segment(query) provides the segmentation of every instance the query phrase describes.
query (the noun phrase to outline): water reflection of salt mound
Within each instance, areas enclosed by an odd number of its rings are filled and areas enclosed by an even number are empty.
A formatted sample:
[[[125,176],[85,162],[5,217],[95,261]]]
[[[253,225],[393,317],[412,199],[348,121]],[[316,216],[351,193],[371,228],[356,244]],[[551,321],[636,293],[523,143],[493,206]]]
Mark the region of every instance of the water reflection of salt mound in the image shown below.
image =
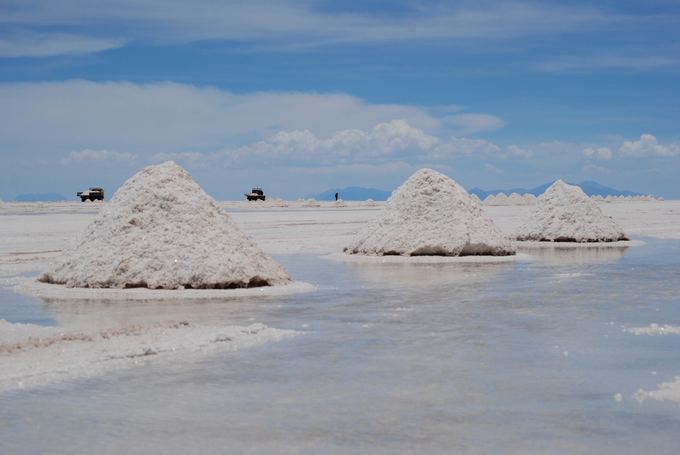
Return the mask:
[[[589,198],[578,186],[569,185],[561,180],[557,180],[538,199],[537,205],[526,224],[521,227],[516,235],[517,240],[553,241],[558,242],[609,242],[629,239],[622,230],[612,218],[605,215],[594,201]]]
[[[577,263],[600,263],[615,262],[623,257],[628,248],[627,246],[592,246],[580,248],[563,248],[558,246],[550,248],[551,247],[545,247],[524,249],[521,245],[519,251],[526,251],[531,255],[543,261],[554,263],[562,263],[566,264]]]
[[[344,250],[348,254],[421,256],[425,255],[446,256],[491,255],[502,256],[514,254],[514,248],[463,188],[445,175],[429,169],[421,169],[414,174],[403,184],[395,190],[378,217],[367,224]]]
[[[64,284],[68,287],[117,288],[144,287],[156,289],[179,289],[183,288],[220,289],[286,284],[291,281],[285,270],[262,251],[201,188],[186,171],[173,162],[167,162],[159,165],[147,167],[126,181],[85,230],[75,248],[65,254],[40,280],[49,283]]]
[[[455,286],[459,291],[461,286],[478,286],[483,283],[496,279],[499,273],[507,272],[512,266],[512,262],[484,263],[388,263],[364,262],[348,262],[347,266],[356,273],[359,280],[366,283],[383,287],[399,288],[403,287],[414,288],[429,288],[449,286]]]

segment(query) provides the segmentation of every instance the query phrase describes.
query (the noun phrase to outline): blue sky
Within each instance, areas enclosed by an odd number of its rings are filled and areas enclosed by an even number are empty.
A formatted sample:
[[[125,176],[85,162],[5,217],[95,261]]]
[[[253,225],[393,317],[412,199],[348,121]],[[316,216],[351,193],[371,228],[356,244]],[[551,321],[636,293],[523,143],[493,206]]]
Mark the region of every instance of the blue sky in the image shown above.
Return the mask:
[[[55,191],[70,196],[83,187],[100,184],[113,190],[142,166],[171,158],[184,165],[209,192],[218,198],[237,198],[252,185],[261,185],[273,196],[296,198],[328,188],[356,185],[392,189],[419,167],[428,166],[444,172],[467,187],[493,188],[537,185],[560,177],[572,181],[595,180],[610,186],[680,198],[680,4],[676,1],[529,2],[359,1],[256,1],[244,2],[127,0],[94,2],[83,0],[60,1],[0,0],[0,199],[11,199],[18,193]]]

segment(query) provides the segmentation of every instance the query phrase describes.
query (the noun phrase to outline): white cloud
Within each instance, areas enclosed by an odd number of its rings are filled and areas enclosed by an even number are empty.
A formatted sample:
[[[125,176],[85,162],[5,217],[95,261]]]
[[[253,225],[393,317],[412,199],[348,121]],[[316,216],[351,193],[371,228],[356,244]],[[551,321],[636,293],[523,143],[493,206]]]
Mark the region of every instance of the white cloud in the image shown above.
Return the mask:
[[[199,167],[207,164],[207,156],[204,154],[196,152],[176,152],[170,153],[164,152],[154,153],[150,161],[158,163],[168,161],[174,161],[196,167]]]
[[[403,118],[411,126],[427,131],[439,130],[443,122],[424,108],[392,104],[372,104],[346,94],[328,94],[273,92],[238,94],[213,88],[171,83],[140,84],[111,82],[94,82],[75,80],[64,82],[34,83],[0,83],[0,147],[7,149],[51,149],[72,150],[86,147],[130,151],[141,154],[168,153],[190,150],[198,152],[213,151],[225,145],[251,142],[271,135],[282,130],[307,130],[318,135],[327,135],[343,129],[369,129],[377,124]]]
[[[594,147],[587,147],[582,150],[583,155],[589,158],[597,159],[602,160],[610,160],[612,157],[612,152],[610,148],[604,147],[592,148]]]
[[[130,164],[137,159],[137,155],[126,152],[114,152],[106,150],[101,150],[85,149],[83,150],[70,152],[67,157],[61,160],[61,163],[66,165],[68,164],[84,162],[121,162]]]
[[[493,157],[502,154],[502,149],[493,143],[484,140],[453,137],[445,140],[427,133],[403,120],[394,120],[378,124],[371,129],[350,129],[340,130],[325,136],[317,135],[308,130],[282,130],[263,140],[237,147],[227,146],[214,153],[181,152],[173,153],[160,152],[153,155],[152,161],[156,162],[171,159],[193,166],[225,164],[229,167],[249,168],[267,166],[280,166],[315,169],[325,166],[378,166],[393,162],[423,163],[427,161],[438,162],[473,156]]]
[[[49,56],[94,53],[121,47],[125,44],[125,40],[120,39],[100,38],[73,34],[59,33],[42,33],[27,32],[0,37],[0,58],[29,57],[45,57]]]
[[[680,144],[677,143],[665,145],[658,143],[657,138],[650,134],[642,134],[639,140],[635,141],[625,141],[619,149],[619,153],[624,156],[638,157],[649,156],[671,157],[680,155]]]
[[[511,156],[524,158],[529,160],[533,156],[533,152],[525,148],[513,144],[506,147],[507,151]]]
[[[156,0],[104,0],[93,3],[87,0],[73,0],[56,5],[42,0],[23,0],[8,3],[3,9],[0,23],[6,27],[35,27],[58,26],[62,28],[84,26],[90,27],[105,26],[109,29],[124,31],[132,41],[151,43],[183,43],[195,41],[220,39],[265,48],[293,49],[342,43],[373,43],[420,40],[464,40],[469,43],[473,38],[485,40],[577,32],[603,27],[616,21],[616,17],[608,12],[595,9],[531,3],[495,3],[480,5],[473,3],[448,6],[444,3],[425,7],[415,3],[405,6],[411,9],[410,14],[390,15],[361,12],[356,8],[343,11],[326,11],[315,2],[302,2],[290,0],[262,0],[254,2],[198,0],[190,3],[174,0],[160,2]]]
[[[500,147],[488,141],[480,139],[473,139],[456,137],[452,137],[436,145],[429,155],[430,159],[437,160],[443,160],[462,156],[485,155],[495,155],[501,152]]]
[[[469,113],[465,114],[457,114],[444,117],[443,121],[456,129],[456,134],[460,135],[473,134],[485,131],[491,131],[503,128],[507,124],[504,120],[496,116],[487,114],[478,114]]]
[[[226,149],[237,159],[248,154],[271,157],[292,156],[315,157],[323,163],[327,152],[333,156],[332,161],[366,160],[397,153],[428,152],[434,160],[478,153],[497,153],[497,146],[482,140],[460,138],[442,139],[450,126],[442,117],[451,114],[450,110],[393,104],[372,104],[355,97],[343,94],[287,93],[280,92],[237,94],[213,88],[171,83],[140,84],[73,80],[64,82],[34,83],[0,83],[0,151],[12,151],[31,158],[50,159],[49,153],[64,153],[69,150],[124,150],[138,155],[142,161],[158,161],[163,155],[195,166],[217,150]]]
[[[264,164],[286,161],[305,162],[319,164],[361,162],[390,159],[401,153],[407,154],[429,152],[440,142],[438,138],[427,134],[423,131],[412,126],[406,120],[394,120],[379,124],[367,131],[356,129],[340,130],[325,138],[317,136],[308,130],[281,131],[265,140],[237,148],[226,148],[218,154],[234,163],[249,163],[258,162]]]

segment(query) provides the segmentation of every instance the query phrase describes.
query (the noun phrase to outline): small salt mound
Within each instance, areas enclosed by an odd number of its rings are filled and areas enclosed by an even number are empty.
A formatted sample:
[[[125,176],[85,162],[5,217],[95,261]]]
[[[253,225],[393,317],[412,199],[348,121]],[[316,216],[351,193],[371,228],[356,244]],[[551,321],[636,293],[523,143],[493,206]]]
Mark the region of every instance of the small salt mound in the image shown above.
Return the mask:
[[[75,287],[110,288],[146,287],[156,289],[175,289],[186,288],[219,289],[286,284],[291,280],[286,271],[262,251],[201,188],[186,171],[173,162],[167,162],[159,165],[146,167],[128,180],[102,209],[80,237],[80,243],[67,253],[47,272],[40,277],[40,281]]]
[[[568,185],[561,180],[557,180],[538,198],[538,202],[528,222],[520,228],[516,236],[517,240],[554,241],[561,242],[608,242],[628,239],[621,229],[612,218],[604,215],[598,205],[593,201],[577,186]]]
[[[536,204],[537,200],[536,196],[530,193],[525,193],[522,197],[524,206],[525,205],[531,205]]]
[[[484,199],[483,204],[488,205],[495,205],[496,197],[496,196],[492,194],[490,195],[489,195]]]
[[[309,198],[303,205],[306,207],[320,207],[320,204],[313,198]]]
[[[474,193],[473,192],[470,196],[473,201],[478,204],[481,204],[482,202],[478,195]]]
[[[446,176],[430,169],[421,169],[411,176],[407,181],[394,191],[378,217],[367,224],[344,250],[348,254],[423,256],[513,255],[515,251],[511,244],[501,233],[462,187]]]
[[[368,206],[373,207],[378,205],[373,199],[369,198],[366,202],[366,206]]]
[[[341,199],[337,199],[337,200],[333,202],[333,206],[336,207],[347,207],[347,204]]]
[[[524,203],[523,197],[519,194],[515,192],[512,192],[508,198],[508,204],[511,205],[523,205]]]

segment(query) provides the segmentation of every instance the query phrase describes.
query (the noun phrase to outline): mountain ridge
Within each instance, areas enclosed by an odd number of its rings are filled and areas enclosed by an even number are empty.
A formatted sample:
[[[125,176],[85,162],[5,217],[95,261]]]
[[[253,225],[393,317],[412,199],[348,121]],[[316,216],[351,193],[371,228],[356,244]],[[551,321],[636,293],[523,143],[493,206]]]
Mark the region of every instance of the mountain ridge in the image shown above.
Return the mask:
[[[339,198],[350,201],[353,200],[363,200],[372,199],[378,201],[384,201],[391,195],[391,191],[355,186],[329,189],[319,193],[308,195],[307,198],[313,198],[317,200],[334,200],[334,196],[337,191]],[[609,195],[616,196],[620,195],[627,196],[637,196],[643,194],[627,190],[621,190],[605,186],[595,181],[587,180],[580,183],[567,183],[579,186],[588,196],[599,195],[605,197]],[[486,190],[476,187],[469,189],[468,192],[472,194],[476,194],[481,200],[492,194],[496,194],[503,192],[508,195],[514,192],[521,194],[529,193],[539,197],[555,181],[553,181],[531,188],[526,188],[520,187],[504,189]]]

